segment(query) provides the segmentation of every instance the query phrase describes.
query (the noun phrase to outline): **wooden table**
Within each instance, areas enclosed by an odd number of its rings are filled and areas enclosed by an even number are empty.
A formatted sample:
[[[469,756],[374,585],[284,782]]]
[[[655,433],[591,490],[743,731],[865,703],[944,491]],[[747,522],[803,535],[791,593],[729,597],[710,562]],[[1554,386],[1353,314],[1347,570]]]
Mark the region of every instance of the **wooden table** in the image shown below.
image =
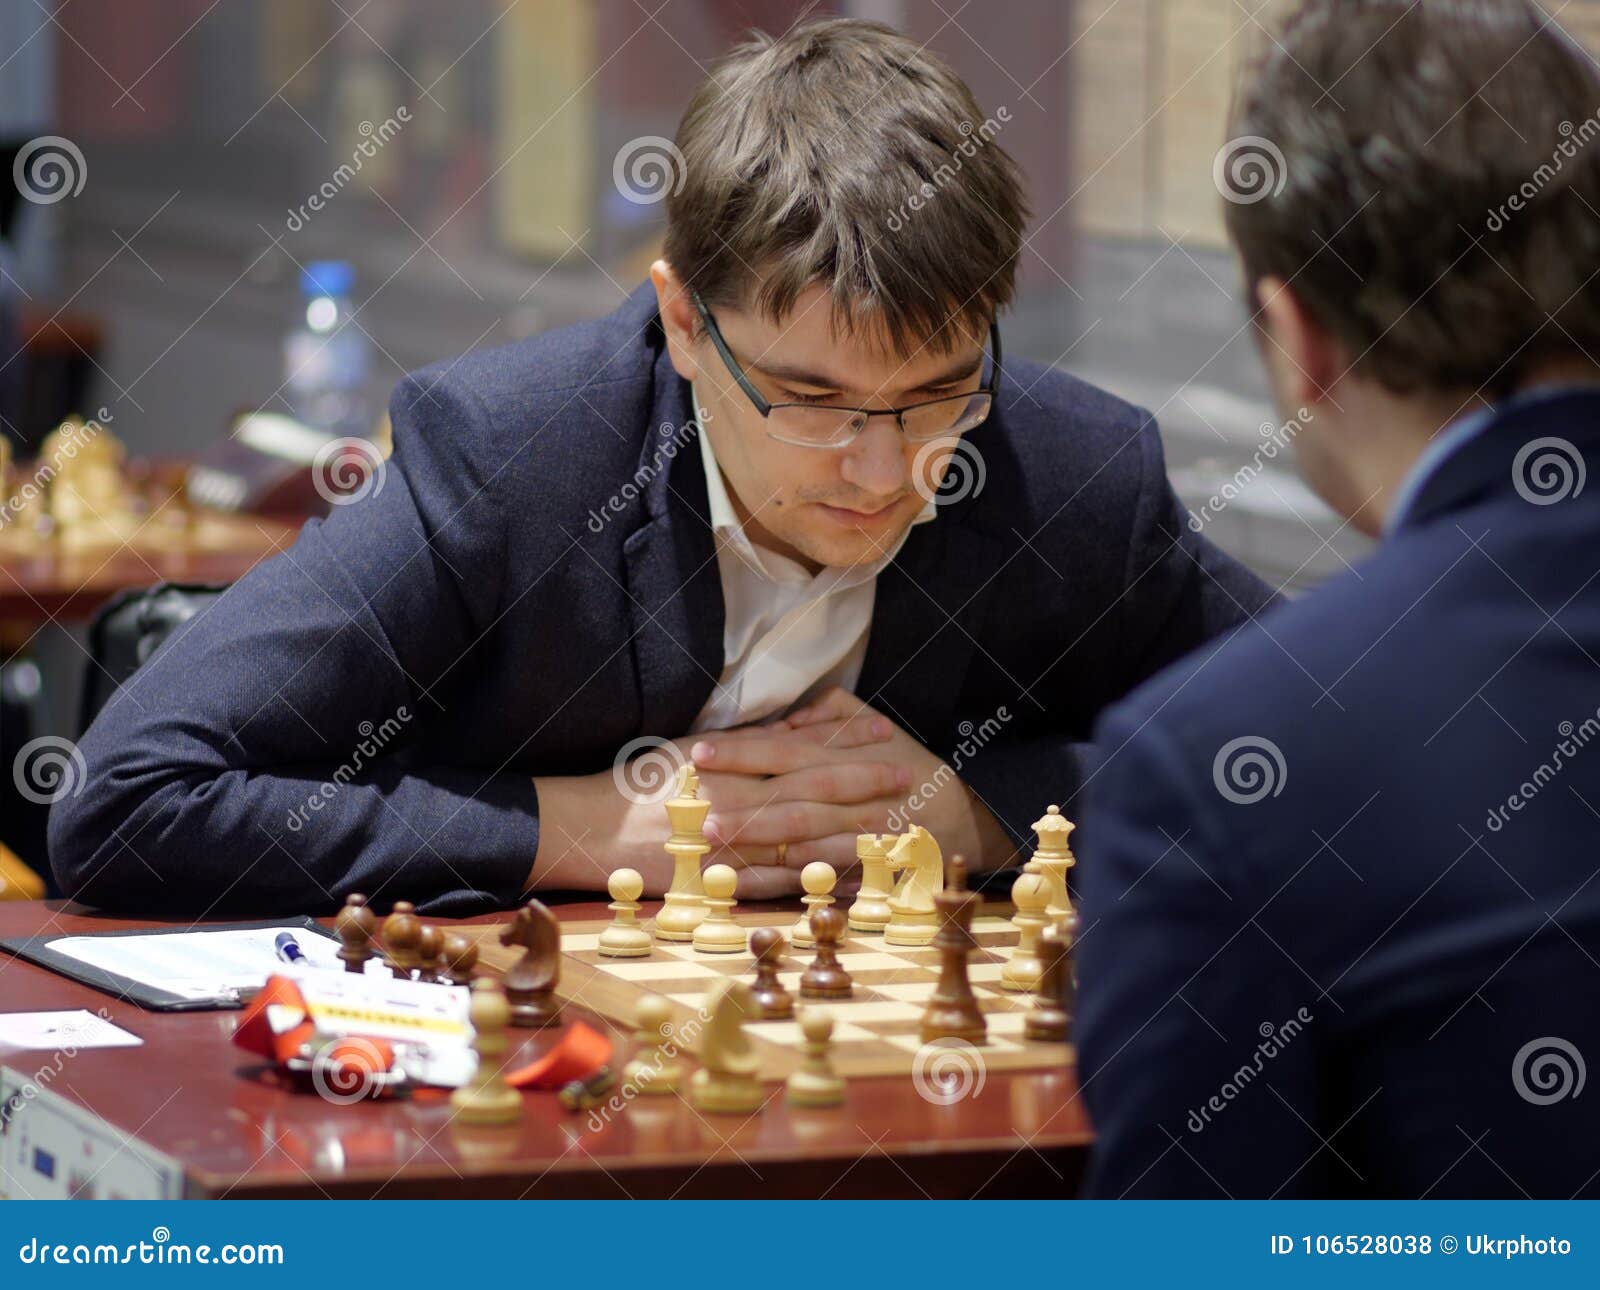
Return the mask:
[[[946,1106],[928,1102],[903,1078],[853,1079],[845,1106],[828,1110],[790,1109],[778,1095],[758,1117],[703,1116],[675,1098],[639,1098],[601,1122],[563,1110],[552,1093],[526,1094],[524,1122],[509,1129],[470,1129],[455,1123],[444,1100],[363,1102],[342,1107],[286,1086],[230,1040],[237,1012],[165,1014],[148,1011],[0,953],[0,1011],[105,1008],[108,1019],[145,1039],[143,1048],[79,1050],[50,1087],[185,1166],[189,1194],[200,1197],[571,1198],[1073,1197],[1079,1188],[1091,1133],[1072,1070],[990,1072],[979,1094]],[[65,934],[172,924],[102,917],[66,901],[0,903],[0,936]],[[555,906],[563,921],[607,917],[604,904],[589,901]],[[0,1062],[27,1072],[51,1055],[0,1049]],[[547,1050],[554,1036],[531,1031],[522,1038],[519,1065]],[[616,1037],[624,1060],[632,1041],[593,1013],[568,1011]]]

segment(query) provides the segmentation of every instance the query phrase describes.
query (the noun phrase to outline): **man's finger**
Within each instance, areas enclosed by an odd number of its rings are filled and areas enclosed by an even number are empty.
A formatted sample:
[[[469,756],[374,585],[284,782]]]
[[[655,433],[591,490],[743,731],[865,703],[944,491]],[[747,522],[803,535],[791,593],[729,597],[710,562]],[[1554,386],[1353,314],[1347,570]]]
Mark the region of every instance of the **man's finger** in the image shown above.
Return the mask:
[[[881,798],[870,802],[847,804],[808,802],[775,803],[754,808],[719,810],[706,821],[705,832],[715,842],[741,849],[762,845],[794,844],[822,839],[833,835],[883,831],[890,814],[901,804],[891,799]]]
[[[767,802],[812,802],[841,804],[867,802],[880,798],[897,796],[910,787],[911,775],[909,768],[885,761],[863,761],[859,762],[806,767],[765,780],[761,784]]]
[[[839,687],[834,687],[826,692],[815,701],[791,712],[786,720],[791,729],[821,721],[841,720],[859,715],[868,705],[857,696]]]
[[[803,869],[805,865],[819,860],[831,864],[842,881],[858,867],[856,848],[857,833],[840,833],[828,837],[796,843],[786,848],[784,863],[790,869]]]
[[[888,719],[869,710],[851,718],[819,721],[798,726],[791,732],[795,738],[803,739],[827,747],[847,749],[867,746],[888,741],[893,736],[893,725]]]

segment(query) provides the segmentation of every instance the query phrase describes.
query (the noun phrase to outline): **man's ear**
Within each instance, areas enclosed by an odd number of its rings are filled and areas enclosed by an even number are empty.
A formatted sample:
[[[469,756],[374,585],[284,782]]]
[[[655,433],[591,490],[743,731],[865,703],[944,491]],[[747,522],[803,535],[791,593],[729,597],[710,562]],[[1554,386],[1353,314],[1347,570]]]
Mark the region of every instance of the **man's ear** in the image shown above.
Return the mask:
[[[650,276],[658,298],[658,305],[673,367],[685,381],[694,381],[699,374],[695,340],[698,320],[693,302],[687,289],[669,263],[659,258],[651,265]]]
[[[1273,371],[1275,385],[1290,406],[1312,408],[1324,402],[1345,374],[1345,359],[1342,347],[1308,310],[1291,285],[1276,277],[1266,277],[1257,282],[1255,289],[1264,357]]]

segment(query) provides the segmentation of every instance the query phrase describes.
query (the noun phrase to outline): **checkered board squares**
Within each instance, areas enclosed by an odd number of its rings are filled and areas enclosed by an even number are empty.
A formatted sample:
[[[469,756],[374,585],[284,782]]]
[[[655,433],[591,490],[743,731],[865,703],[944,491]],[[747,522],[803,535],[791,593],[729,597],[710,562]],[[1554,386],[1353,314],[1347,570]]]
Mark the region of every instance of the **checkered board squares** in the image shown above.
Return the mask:
[[[919,1031],[922,1012],[937,983],[940,959],[937,949],[888,945],[882,936],[848,932],[840,948],[840,962],[852,976],[855,994],[848,1000],[816,1001],[834,1015],[833,1060],[841,1075],[910,1075],[922,1046]],[[672,1003],[675,1023],[691,1047],[706,992],[715,979],[730,976],[752,983],[755,963],[750,953],[704,954],[687,942],[655,941],[649,957],[612,960],[597,953],[604,922],[563,924],[563,972],[558,992],[565,1000],[598,1013],[627,1030],[640,997],[654,992]],[[1026,1041],[1022,1032],[1032,996],[1004,990],[999,983],[1005,961],[1018,936],[1005,906],[985,905],[972,926],[977,949],[970,958],[969,979],[989,1025],[984,1057],[988,1069],[1057,1068],[1073,1060],[1070,1046]],[[746,1028],[761,1055],[764,1077],[781,1078],[801,1062],[804,1042],[797,1022],[751,1021]],[[778,978],[803,1007],[809,1002],[798,998],[799,978],[813,951],[790,946]],[[485,965],[503,969],[517,952],[499,947],[493,927],[481,932],[480,949]],[[735,917],[744,928],[776,927],[790,937],[796,915],[742,914]]]

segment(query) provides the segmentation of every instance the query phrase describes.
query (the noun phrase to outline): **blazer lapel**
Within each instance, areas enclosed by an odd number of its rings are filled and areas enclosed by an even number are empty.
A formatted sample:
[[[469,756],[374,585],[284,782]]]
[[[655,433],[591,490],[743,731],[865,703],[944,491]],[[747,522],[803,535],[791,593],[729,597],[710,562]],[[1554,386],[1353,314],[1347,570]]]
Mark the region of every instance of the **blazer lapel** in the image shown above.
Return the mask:
[[[705,703],[722,671],[725,612],[698,443],[693,435],[675,434],[693,418],[687,384],[677,376],[663,350],[656,368],[656,392],[640,462],[650,520],[624,541],[624,559],[640,698],[642,732],[671,738],[687,730]],[[670,458],[663,450],[672,444]]]

